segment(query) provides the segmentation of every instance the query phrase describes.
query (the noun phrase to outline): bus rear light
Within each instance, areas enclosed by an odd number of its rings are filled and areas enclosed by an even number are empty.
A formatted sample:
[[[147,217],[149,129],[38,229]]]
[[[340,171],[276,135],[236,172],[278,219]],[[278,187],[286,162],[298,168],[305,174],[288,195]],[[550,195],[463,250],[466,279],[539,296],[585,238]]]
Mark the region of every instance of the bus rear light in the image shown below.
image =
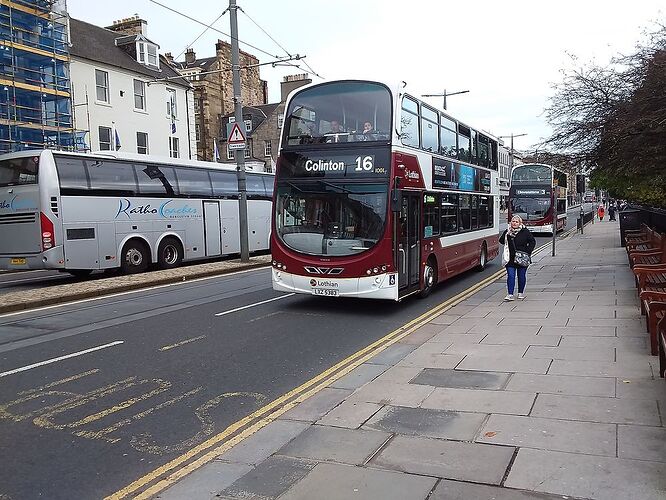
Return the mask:
[[[375,267],[374,269],[373,267],[373,272],[376,273],[380,272],[379,271],[379,268]]]
[[[369,268],[366,272],[367,275],[371,275],[372,272]]]
[[[385,265],[384,264],[381,268],[382,272],[386,272],[387,270],[387,266]]]
[[[54,230],[54,226],[51,220],[42,212],[40,212],[40,219],[42,238],[42,249],[47,250],[51,248],[55,245]]]

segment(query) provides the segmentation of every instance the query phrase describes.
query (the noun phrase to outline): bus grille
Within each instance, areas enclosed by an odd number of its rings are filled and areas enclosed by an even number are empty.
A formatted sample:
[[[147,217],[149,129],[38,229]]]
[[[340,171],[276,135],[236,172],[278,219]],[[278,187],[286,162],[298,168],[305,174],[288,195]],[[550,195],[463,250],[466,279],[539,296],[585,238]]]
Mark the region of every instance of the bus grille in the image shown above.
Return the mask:
[[[58,206],[57,197],[52,197],[50,198],[51,202],[51,210],[53,214],[57,217],[59,217],[59,211]]]
[[[18,224],[25,223],[35,223],[37,219],[36,213],[14,213],[12,214],[6,214],[0,215],[0,225]]]

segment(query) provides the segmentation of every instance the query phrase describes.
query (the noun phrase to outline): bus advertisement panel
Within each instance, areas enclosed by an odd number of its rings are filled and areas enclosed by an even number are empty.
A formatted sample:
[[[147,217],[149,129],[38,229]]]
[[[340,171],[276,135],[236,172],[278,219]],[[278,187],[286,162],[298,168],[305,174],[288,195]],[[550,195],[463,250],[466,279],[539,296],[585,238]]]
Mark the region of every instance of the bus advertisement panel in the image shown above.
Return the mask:
[[[274,290],[328,296],[344,296],[399,300],[411,294],[427,295],[438,282],[474,267],[482,268],[498,254],[497,141],[457,121],[399,90],[379,82],[347,80],[300,87],[288,98],[277,168],[271,241]]]

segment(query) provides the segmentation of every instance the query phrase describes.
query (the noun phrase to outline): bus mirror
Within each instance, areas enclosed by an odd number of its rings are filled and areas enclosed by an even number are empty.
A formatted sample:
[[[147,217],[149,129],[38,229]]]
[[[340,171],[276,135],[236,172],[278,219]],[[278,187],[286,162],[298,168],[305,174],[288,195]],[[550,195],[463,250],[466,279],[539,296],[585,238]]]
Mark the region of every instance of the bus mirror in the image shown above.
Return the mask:
[[[398,189],[394,189],[392,190],[391,199],[391,211],[394,212],[399,212],[401,211],[402,199],[402,193],[403,192]]]

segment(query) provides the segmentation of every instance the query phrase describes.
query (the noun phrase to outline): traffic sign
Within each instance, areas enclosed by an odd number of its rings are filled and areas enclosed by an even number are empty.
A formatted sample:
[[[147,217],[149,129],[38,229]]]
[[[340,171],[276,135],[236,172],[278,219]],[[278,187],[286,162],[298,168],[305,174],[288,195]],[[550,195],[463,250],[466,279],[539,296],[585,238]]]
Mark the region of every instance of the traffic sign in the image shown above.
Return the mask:
[[[240,127],[238,123],[234,122],[232,127],[227,140],[228,148],[231,150],[241,149],[245,149],[246,138]]]

